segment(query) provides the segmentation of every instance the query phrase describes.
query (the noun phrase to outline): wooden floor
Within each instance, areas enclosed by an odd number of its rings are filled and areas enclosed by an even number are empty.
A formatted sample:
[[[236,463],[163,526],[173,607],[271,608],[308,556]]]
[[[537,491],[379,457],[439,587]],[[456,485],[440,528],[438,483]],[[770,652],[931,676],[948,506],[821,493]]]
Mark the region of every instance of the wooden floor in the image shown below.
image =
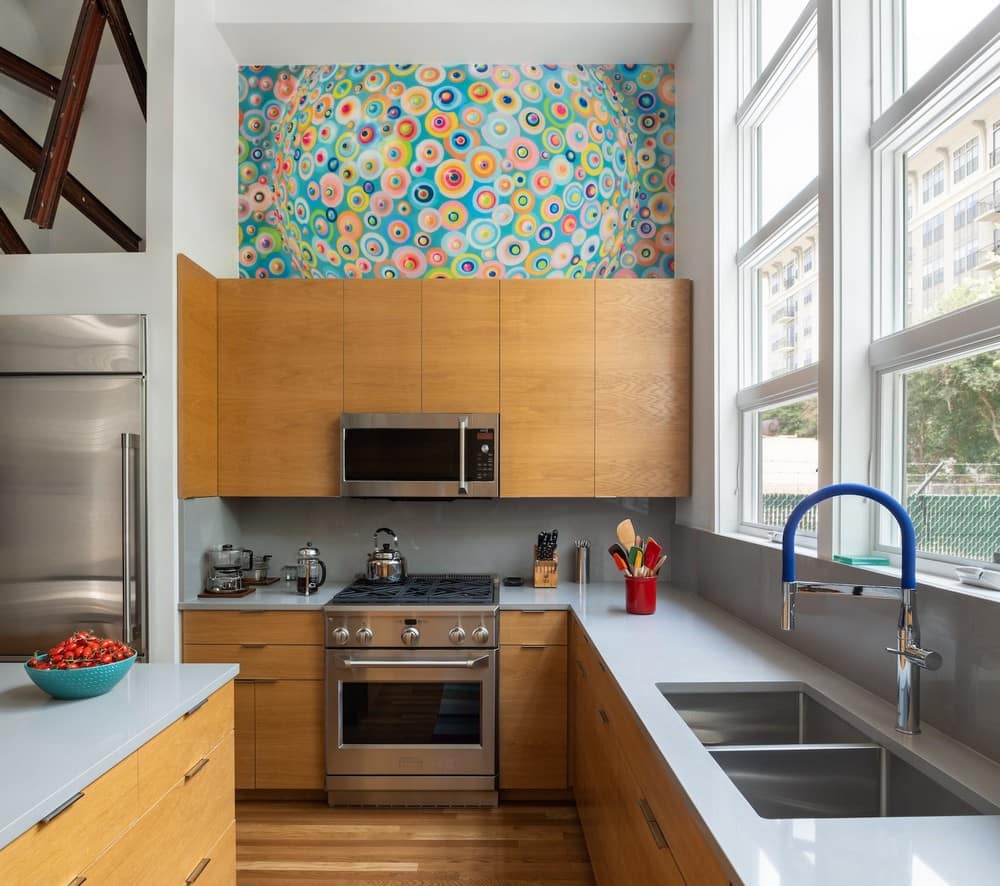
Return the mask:
[[[320,803],[243,801],[237,803],[237,869],[239,886],[309,882],[361,886],[409,885],[414,886],[537,886],[544,883],[565,886],[594,886],[593,876],[575,806],[509,805],[494,809],[332,809]]]

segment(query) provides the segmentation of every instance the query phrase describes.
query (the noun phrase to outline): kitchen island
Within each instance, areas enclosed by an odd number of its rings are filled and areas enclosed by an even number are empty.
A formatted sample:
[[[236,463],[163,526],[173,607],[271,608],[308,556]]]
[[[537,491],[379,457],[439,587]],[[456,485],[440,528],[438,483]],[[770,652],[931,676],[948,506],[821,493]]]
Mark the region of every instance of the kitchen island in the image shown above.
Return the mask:
[[[66,882],[85,876],[97,882],[142,882],[152,869],[168,875],[173,865],[184,879],[207,858],[217,861],[210,882],[234,882],[234,872],[220,879],[230,848],[234,849],[232,751],[232,681],[239,671],[236,665],[136,664],[121,682],[104,696],[76,701],[55,701],[31,683],[21,664],[0,664],[0,879],[3,884]]]

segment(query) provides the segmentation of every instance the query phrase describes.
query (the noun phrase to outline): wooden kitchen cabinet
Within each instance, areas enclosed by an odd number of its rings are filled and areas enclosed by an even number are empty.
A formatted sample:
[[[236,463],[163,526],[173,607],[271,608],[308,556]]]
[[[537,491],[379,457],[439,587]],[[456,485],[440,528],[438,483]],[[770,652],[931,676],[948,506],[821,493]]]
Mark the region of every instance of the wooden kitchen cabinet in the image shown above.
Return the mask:
[[[561,611],[530,613],[506,611],[500,614],[499,691],[499,787],[503,790],[565,790],[568,786],[567,751],[567,708],[568,696],[566,626],[567,613]],[[544,622],[562,621],[562,644],[537,642],[546,635],[535,629]],[[522,614],[528,622],[528,630],[517,631]],[[558,639],[559,634],[548,626],[547,635]],[[510,620],[513,626],[504,626]]]
[[[684,804],[666,764],[656,758],[656,750],[589,639],[574,618],[571,626],[573,657],[571,676],[574,715],[572,725],[574,794],[598,886],[616,886],[620,883],[641,883],[653,886],[735,886],[739,881],[729,874]]]
[[[363,412],[421,412],[421,280],[369,280],[349,279],[344,281],[343,411],[350,413]]]
[[[274,682],[259,682],[255,684],[255,787],[259,789],[322,789],[325,782],[324,709],[324,683],[320,680],[281,680]]]
[[[595,491],[597,496],[677,497],[690,495],[691,286],[688,280],[598,279],[596,286],[596,465]]]
[[[594,497],[595,468],[595,324],[594,280],[549,280],[542,282],[513,279],[501,281],[501,437],[500,441],[501,495],[505,497]]]
[[[236,682],[235,711],[235,765],[237,789],[320,789],[325,783],[323,618],[321,612],[241,611],[184,611],[183,616],[183,654],[185,662],[237,662],[241,673]]]
[[[317,280],[222,280],[219,285],[219,496],[334,496],[339,494],[340,415],[343,410],[343,298],[341,281]]]
[[[422,338],[421,355],[422,412],[498,413],[500,406],[500,284],[498,280],[428,279],[421,284]]]
[[[218,496],[218,315],[217,278],[183,255],[177,256],[178,403],[178,494],[180,498]]]

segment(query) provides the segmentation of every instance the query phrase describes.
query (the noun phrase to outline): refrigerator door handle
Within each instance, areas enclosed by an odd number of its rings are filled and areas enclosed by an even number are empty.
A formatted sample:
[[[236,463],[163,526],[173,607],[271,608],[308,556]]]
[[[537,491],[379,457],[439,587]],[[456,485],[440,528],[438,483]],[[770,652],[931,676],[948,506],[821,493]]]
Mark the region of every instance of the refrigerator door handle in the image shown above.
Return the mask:
[[[133,470],[133,461],[137,460],[140,447],[140,438],[138,434],[130,433],[121,433],[122,457],[122,553],[123,573],[122,584],[123,606],[123,642],[130,646],[134,644],[133,630],[132,577],[135,576],[136,598],[139,594],[141,567],[136,561],[133,540],[138,540],[135,488],[135,477],[137,472]]]

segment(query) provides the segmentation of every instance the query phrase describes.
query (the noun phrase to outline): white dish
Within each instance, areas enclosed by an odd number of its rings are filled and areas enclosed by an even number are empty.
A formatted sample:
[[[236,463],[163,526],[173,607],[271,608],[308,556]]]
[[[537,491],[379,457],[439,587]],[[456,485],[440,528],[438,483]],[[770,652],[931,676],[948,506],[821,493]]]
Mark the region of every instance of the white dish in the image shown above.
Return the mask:
[[[965,584],[987,589],[1000,591],[1000,571],[996,571],[977,567],[970,567],[965,566],[956,568],[956,573],[959,581]]]

